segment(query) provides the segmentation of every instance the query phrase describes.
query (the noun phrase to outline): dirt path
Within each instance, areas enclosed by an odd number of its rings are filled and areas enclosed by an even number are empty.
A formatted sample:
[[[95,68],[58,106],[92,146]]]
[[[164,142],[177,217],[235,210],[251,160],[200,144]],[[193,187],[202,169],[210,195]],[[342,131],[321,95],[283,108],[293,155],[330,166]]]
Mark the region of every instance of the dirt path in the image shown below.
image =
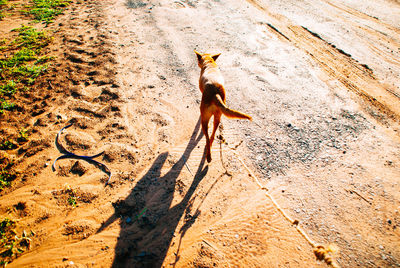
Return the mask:
[[[35,131],[21,158],[20,168],[27,175],[1,196],[1,212],[19,219],[21,225],[36,232],[31,248],[9,266],[56,267],[309,267],[327,266],[316,261],[311,246],[282,215],[250,176],[234,152],[225,145],[214,144],[212,164],[206,165],[203,154],[204,142],[199,124],[199,105],[201,96],[197,84],[199,72],[193,51],[222,53],[218,61],[226,81],[228,106],[253,115],[254,122],[223,119],[223,136],[231,148],[237,146],[237,152],[281,206],[316,243],[337,245],[340,250],[335,260],[342,267],[375,267],[400,266],[400,191],[399,84],[399,18],[394,15],[400,8],[396,1],[375,1],[376,5],[362,5],[357,1],[298,1],[294,4],[280,1],[135,1],[109,0],[76,2],[51,27],[57,31],[53,53],[60,58],[49,78],[54,96],[42,112],[30,119]],[[62,134],[61,142],[70,150],[87,155],[105,151],[100,159],[112,172],[111,185],[104,187],[107,175],[95,166],[80,160],[60,160],[56,165],[56,173],[51,170],[52,161],[61,154],[53,144],[56,133],[70,122],[75,123]],[[7,209],[20,202],[25,202],[24,213]],[[77,207],[70,206],[70,198],[75,198]]]

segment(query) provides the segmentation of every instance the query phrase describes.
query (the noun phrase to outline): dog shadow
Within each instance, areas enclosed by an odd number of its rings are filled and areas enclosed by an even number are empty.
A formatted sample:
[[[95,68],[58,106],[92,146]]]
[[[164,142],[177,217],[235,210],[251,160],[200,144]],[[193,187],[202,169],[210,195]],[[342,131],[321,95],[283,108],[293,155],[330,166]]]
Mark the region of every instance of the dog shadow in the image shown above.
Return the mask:
[[[171,243],[178,224],[185,212],[191,205],[191,199],[197,187],[208,171],[208,166],[204,167],[205,161],[205,150],[191,184],[181,202],[171,207],[177,184],[177,179],[182,171],[191,153],[201,139],[203,135],[200,129],[200,118],[196,125],[186,148],[184,152],[179,159],[170,169],[166,174],[161,174],[162,168],[167,160],[169,153],[167,152],[160,154],[153,163],[148,171],[137,183],[129,195],[123,200],[119,200],[113,204],[115,211],[113,215],[98,229],[97,233],[99,233],[116,220],[120,219],[121,228],[116,247],[112,267],[161,267]],[[195,220],[194,216],[191,221]]]

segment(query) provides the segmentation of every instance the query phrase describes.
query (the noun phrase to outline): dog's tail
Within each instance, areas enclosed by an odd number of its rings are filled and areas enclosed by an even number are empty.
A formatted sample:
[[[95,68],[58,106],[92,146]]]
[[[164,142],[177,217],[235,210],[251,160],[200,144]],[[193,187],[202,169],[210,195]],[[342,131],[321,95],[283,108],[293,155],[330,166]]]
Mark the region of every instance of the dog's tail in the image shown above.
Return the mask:
[[[214,102],[219,108],[224,115],[230,118],[246,119],[251,120],[252,120],[252,117],[244,113],[228,108],[224,103],[220,95],[218,94],[216,94],[214,100]]]

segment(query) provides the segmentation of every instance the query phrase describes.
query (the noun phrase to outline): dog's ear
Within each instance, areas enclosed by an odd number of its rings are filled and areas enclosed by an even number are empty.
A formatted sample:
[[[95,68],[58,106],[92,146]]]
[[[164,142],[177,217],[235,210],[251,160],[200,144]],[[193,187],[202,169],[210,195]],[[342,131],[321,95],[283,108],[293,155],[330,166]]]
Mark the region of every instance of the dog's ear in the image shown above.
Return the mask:
[[[212,56],[213,60],[216,61],[217,59],[221,54],[221,53],[217,54],[216,54]]]
[[[197,56],[198,61],[200,62],[202,58],[202,55],[198,52],[195,50],[194,51]]]

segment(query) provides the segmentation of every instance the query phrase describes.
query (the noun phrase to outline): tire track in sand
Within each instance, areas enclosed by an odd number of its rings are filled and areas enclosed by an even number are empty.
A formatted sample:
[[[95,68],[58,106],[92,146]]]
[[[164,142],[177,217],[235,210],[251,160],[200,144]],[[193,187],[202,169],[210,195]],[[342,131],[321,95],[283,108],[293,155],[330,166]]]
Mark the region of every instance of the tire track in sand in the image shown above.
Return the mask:
[[[270,22],[265,25],[268,29],[274,33],[283,41],[292,43],[297,47],[305,51],[320,67],[327,77],[323,80],[337,80],[349,90],[356,93],[372,104],[391,118],[396,120],[400,120],[400,106],[399,104],[400,98],[398,94],[380,82],[375,76],[373,72],[367,65],[359,63],[348,54],[334,45],[326,41],[316,33],[313,32],[305,27],[293,24],[289,19],[284,16],[270,12],[260,1],[254,0],[248,0],[248,2],[264,12],[267,16]]]

